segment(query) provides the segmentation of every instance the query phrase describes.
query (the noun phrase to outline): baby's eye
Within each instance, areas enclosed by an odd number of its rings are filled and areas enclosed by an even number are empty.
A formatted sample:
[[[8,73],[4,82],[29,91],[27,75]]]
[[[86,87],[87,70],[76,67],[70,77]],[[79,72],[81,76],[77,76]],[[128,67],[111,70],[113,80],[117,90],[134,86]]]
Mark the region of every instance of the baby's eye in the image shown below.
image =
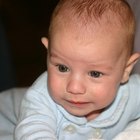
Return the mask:
[[[91,71],[89,74],[91,77],[98,78],[102,76],[103,74],[101,72],[95,71]]]
[[[67,66],[63,65],[59,64],[61,65],[57,65],[59,71],[62,72],[68,72],[69,70]]]

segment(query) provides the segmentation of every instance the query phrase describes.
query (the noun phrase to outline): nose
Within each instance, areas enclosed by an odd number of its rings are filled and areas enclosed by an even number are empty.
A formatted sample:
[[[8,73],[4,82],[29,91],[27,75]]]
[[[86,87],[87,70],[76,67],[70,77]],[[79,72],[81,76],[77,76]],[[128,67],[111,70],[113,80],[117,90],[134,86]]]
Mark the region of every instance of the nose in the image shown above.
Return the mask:
[[[84,83],[85,83],[83,79],[81,78],[71,77],[68,82],[66,89],[68,93],[75,94],[84,94],[86,92],[86,88]]]

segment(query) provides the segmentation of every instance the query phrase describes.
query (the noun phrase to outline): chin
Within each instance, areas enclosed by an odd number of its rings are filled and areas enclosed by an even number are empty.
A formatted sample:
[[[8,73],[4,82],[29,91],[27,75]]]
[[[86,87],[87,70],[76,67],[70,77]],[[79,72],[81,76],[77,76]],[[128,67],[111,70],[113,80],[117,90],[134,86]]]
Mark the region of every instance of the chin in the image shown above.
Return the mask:
[[[69,110],[66,111],[68,112],[72,115],[78,117],[85,117],[86,115],[87,114],[83,112],[79,112],[79,110],[74,111],[76,110],[73,111]]]

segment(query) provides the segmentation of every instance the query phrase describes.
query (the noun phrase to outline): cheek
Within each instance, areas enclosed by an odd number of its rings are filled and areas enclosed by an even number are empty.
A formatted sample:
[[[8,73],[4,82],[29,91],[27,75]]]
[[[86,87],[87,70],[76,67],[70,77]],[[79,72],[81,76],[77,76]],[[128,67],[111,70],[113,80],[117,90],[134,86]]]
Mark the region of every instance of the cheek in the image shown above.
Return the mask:
[[[64,86],[63,88],[64,84],[63,82],[62,84],[62,81],[59,77],[52,73],[49,73],[48,76],[48,87],[50,95],[54,98],[58,98],[62,96],[61,95],[64,91]]]
[[[104,104],[106,105],[104,106],[107,106],[111,104],[114,100],[116,96],[116,91],[109,89],[111,90],[107,90],[103,92],[103,95],[99,95],[100,97],[98,98],[102,100],[99,101],[103,103]]]
[[[49,90],[51,93],[55,91],[57,91],[57,90],[59,86],[59,81],[55,76],[50,73],[48,76],[48,86]]]
[[[117,90],[116,86],[112,85],[112,86],[107,85],[104,85],[100,86],[98,88],[98,86],[93,90],[91,90],[95,92],[94,93],[93,98],[95,103],[100,107],[106,107],[111,104],[114,100],[116,96]]]

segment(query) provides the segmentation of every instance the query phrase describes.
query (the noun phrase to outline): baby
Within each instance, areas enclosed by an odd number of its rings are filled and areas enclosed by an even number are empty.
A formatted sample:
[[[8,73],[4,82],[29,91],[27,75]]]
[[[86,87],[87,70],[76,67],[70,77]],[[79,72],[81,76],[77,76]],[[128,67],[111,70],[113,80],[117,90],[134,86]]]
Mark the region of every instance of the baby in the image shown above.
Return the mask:
[[[50,25],[48,38],[42,38],[42,42],[48,50],[47,65],[48,70],[40,76],[34,84],[29,89],[23,100],[18,124],[15,131],[15,140],[22,140],[87,140],[100,139],[111,140],[119,133],[124,130],[129,123],[130,122],[140,117],[140,96],[140,75],[129,76],[140,55],[139,53],[133,53],[133,48],[135,24],[134,16],[128,4],[123,0],[60,0],[53,13]]]

